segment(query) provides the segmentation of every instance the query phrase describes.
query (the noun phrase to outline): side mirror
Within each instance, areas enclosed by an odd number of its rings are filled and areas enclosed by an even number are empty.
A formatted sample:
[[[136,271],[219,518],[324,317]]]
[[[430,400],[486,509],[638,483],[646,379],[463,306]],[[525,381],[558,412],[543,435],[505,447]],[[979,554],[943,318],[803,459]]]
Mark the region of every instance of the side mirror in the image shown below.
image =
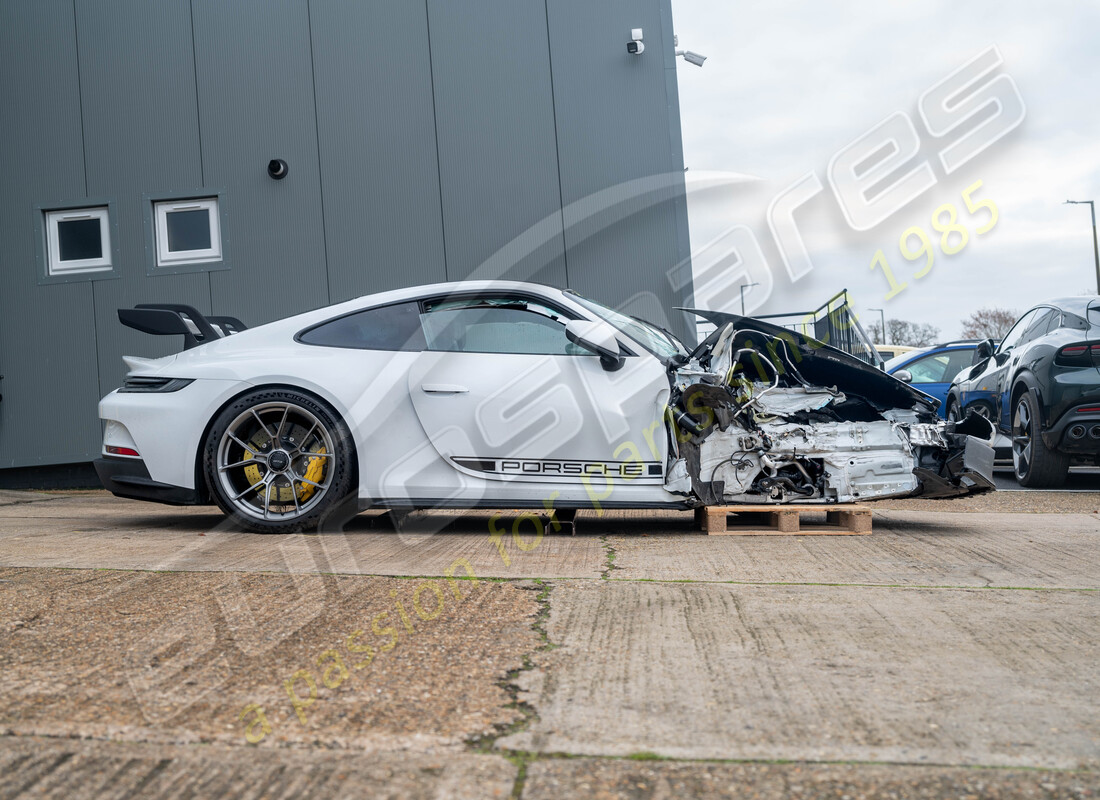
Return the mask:
[[[995,343],[993,339],[989,338],[978,344],[973,361],[975,363],[979,361],[987,359],[992,356],[995,350]]]
[[[566,335],[569,341],[600,356],[601,363],[605,370],[614,371],[622,367],[625,362],[617,337],[615,329],[604,321],[572,320],[567,323],[566,330]]]
[[[910,371],[906,369],[902,369],[893,373],[893,377],[903,382],[908,383],[912,383],[913,377]]]

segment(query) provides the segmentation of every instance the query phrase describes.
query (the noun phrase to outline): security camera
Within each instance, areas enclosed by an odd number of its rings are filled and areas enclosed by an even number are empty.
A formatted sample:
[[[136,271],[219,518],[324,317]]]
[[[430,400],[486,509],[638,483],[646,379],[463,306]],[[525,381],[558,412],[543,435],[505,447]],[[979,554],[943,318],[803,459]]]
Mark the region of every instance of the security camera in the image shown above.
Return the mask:
[[[638,55],[644,52],[643,33],[643,29],[640,28],[636,29],[631,29],[630,40],[627,44],[627,53],[634,55]]]
[[[675,53],[677,56],[681,56],[688,62],[698,67],[702,67],[707,57],[690,51],[682,50],[676,50]]]

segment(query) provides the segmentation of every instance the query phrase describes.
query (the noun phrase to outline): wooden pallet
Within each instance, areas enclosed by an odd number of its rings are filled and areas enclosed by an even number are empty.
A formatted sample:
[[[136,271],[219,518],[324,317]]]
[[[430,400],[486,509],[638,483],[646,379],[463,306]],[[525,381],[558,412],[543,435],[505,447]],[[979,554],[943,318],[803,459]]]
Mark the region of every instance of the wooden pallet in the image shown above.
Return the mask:
[[[870,507],[862,505],[828,506],[814,506],[792,505],[783,506],[763,505],[738,505],[734,506],[709,506],[695,509],[696,526],[710,535],[864,535],[872,533],[872,517]],[[802,528],[801,517],[808,514],[819,514],[823,511],[827,512],[825,525],[817,524]],[[729,514],[741,515],[734,526],[727,526]]]

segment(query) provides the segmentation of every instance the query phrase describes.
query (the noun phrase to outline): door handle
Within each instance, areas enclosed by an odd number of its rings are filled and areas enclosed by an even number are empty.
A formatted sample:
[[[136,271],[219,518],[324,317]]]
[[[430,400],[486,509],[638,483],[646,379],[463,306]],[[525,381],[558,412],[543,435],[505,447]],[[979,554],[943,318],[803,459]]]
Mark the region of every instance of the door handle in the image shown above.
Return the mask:
[[[451,394],[468,393],[469,389],[464,386],[452,384],[426,384],[421,385],[422,391],[426,393],[441,394]]]

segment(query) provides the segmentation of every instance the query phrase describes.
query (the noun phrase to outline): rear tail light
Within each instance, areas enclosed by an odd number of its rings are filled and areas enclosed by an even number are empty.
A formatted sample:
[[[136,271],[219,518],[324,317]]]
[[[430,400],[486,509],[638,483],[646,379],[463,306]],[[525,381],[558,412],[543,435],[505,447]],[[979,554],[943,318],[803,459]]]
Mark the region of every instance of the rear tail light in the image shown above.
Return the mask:
[[[144,376],[129,376],[124,381],[123,386],[117,390],[121,393],[166,393],[178,391],[194,382],[192,379]]]
[[[1063,346],[1058,350],[1055,359],[1055,363],[1065,366],[1091,366],[1100,364],[1100,342],[1079,342]]]

